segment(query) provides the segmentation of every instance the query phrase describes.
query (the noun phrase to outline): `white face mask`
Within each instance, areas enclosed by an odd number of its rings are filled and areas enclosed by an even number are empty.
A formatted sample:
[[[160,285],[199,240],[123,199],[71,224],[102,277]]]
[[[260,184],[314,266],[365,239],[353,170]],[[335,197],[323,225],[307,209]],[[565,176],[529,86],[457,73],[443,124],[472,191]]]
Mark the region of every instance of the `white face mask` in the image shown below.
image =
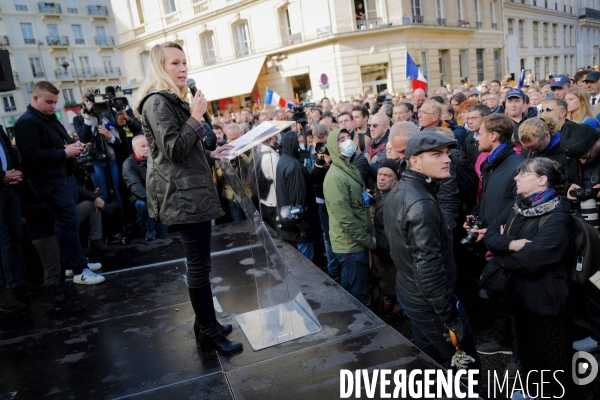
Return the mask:
[[[301,150],[305,150],[305,145],[303,144],[299,144],[299,146]]]
[[[356,150],[356,147],[353,141],[354,140],[349,139],[344,142],[340,145],[341,154],[346,157],[351,157],[355,154]]]

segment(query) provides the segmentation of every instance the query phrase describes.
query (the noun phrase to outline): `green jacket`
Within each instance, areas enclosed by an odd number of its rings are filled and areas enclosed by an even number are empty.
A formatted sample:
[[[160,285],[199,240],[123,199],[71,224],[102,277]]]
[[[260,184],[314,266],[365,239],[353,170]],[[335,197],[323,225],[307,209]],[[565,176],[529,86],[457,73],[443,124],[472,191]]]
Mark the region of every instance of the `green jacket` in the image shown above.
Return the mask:
[[[340,254],[349,254],[367,250],[372,250],[375,248],[372,237],[376,234],[369,215],[369,208],[365,206],[362,194],[366,189],[363,181],[356,167],[344,159],[339,149],[337,139],[341,129],[331,131],[327,140],[327,145],[333,164],[328,171],[323,184],[325,201],[329,217],[330,239],[333,252]]]

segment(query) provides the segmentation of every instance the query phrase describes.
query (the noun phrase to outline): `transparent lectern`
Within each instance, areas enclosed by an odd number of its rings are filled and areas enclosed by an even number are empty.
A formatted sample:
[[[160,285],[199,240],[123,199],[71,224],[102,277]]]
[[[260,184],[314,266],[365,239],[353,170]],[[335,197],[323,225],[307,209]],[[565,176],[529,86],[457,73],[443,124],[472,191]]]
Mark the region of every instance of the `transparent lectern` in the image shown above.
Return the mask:
[[[258,301],[256,310],[236,315],[236,319],[253,349],[258,350],[296,339],[320,331],[322,327],[305,299],[290,270],[273,240],[259,212],[248,195],[244,182],[244,172],[235,165],[241,155],[252,159],[254,174],[261,166],[254,162],[264,146],[269,146],[264,142],[291,126],[295,122],[285,121],[264,122],[232,143],[233,148],[222,156],[221,164],[225,178],[233,190],[237,201],[248,219],[248,225],[264,249],[264,261],[258,257],[253,258],[253,263],[267,266],[265,274],[254,274]],[[270,162],[273,177],[275,175],[275,164]]]

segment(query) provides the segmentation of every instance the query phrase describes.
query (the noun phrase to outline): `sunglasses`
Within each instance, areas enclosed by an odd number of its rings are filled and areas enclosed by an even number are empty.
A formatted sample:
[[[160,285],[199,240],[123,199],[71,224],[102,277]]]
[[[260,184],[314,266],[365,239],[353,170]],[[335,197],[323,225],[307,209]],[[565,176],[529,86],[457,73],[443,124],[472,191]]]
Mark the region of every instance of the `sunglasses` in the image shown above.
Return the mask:
[[[371,124],[370,126],[371,128],[376,129],[380,126],[387,126],[387,124]]]
[[[549,112],[553,111],[553,108],[549,107],[548,107],[544,109],[543,108],[539,111],[540,113]]]

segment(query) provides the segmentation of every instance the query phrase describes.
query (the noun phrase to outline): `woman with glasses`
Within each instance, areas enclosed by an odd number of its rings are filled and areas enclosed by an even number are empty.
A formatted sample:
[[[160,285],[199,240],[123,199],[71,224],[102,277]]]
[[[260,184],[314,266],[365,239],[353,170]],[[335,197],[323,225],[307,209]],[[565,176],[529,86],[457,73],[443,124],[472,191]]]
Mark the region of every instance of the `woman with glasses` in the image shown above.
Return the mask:
[[[571,378],[570,367],[571,355],[568,331],[569,318],[565,311],[569,291],[568,282],[568,255],[571,248],[570,235],[571,226],[568,202],[557,194],[562,192],[563,180],[559,164],[547,158],[540,157],[523,161],[518,168],[518,174],[515,178],[517,190],[517,199],[489,226],[485,235],[485,243],[489,251],[494,252],[494,258],[486,267],[483,274],[484,288],[491,271],[497,271],[506,283],[504,291],[496,291],[496,295],[504,297],[515,320],[522,366],[521,377],[531,371],[540,370],[565,371],[556,375],[567,391],[566,384]],[[562,396],[563,388],[552,378],[544,386],[544,396]],[[538,375],[534,381],[542,382]]]
[[[591,126],[595,129],[599,129],[599,124],[592,112],[590,105],[590,98],[588,90],[578,87],[570,88],[564,97],[568,107],[568,111],[567,118],[573,122],[586,124]]]

